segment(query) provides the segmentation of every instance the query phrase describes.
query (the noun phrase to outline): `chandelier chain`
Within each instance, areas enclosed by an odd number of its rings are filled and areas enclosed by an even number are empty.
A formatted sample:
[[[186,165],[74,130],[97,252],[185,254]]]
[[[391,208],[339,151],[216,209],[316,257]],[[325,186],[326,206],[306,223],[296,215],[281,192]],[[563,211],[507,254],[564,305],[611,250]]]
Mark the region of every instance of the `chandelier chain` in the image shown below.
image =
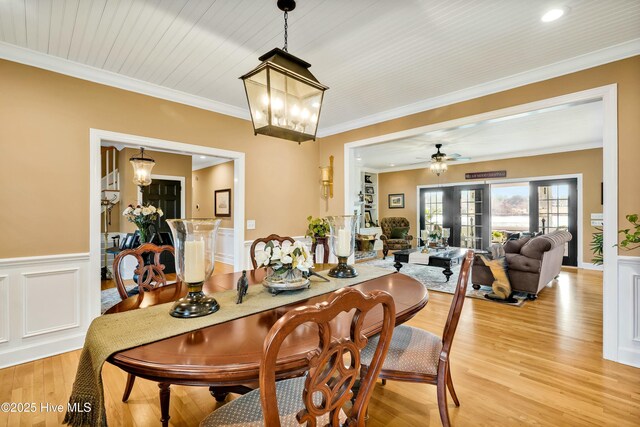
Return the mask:
[[[284,45],[283,50],[288,53],[288,13],[286,10],[284,13]]]

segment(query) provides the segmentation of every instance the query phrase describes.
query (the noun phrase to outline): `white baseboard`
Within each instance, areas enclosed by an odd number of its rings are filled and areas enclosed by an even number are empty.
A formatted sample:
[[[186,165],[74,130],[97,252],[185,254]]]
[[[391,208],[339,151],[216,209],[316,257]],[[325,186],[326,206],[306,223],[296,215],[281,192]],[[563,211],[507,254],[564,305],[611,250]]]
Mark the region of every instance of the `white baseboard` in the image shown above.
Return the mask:
[[[0,369],[29,362],[82,348],[84,343],[86,330],[70,336],[60,339],[46,341],[24,346],[5,352],[0,352]]]
[[[579,268],[590,270],[602,271],[604,270],[603,265],[598,265],[591,263],[586,262],[583,262],[579,263]]]

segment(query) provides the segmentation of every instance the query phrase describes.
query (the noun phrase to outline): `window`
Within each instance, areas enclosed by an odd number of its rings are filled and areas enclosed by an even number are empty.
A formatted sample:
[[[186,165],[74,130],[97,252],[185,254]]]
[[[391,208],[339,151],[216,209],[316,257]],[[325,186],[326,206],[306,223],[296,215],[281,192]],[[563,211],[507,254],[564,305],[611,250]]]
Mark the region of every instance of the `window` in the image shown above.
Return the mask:
[[[523,183],[497,184],[491,185],[491,225],[493,240],[500,240],[499,233],[508,232],[528,232],[530,227],[529,208],[529,195],[530,191],[528,181]]]

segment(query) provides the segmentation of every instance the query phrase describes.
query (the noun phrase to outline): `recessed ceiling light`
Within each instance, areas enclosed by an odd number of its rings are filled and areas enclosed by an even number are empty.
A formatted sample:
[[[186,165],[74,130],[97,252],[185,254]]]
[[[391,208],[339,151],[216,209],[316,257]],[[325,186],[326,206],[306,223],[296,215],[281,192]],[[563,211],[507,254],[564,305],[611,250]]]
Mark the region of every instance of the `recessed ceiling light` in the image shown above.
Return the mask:
[[[199,155],[200,159],[206,159],[206,156],[200,155],[200,157]]]
[[[541,17],[541,21],[546,23],[547,22],[551,22],[556,20],[562,17],[566,13],[567,9],[565,8],[555,8],[549,10]]]
[[[388,166],[393,167],[395,166],[395,164],[391,164]]]
[[[363,159],[361,157],[357,157],[356,159],[357,161],[361,161]]]

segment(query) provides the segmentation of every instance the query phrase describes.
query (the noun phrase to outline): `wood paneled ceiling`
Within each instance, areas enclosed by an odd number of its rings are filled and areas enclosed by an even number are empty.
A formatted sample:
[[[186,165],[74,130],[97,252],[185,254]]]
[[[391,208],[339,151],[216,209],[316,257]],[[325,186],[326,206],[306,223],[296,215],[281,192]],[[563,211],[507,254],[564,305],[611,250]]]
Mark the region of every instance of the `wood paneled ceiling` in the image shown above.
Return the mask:
[[[289,51],[312,64],[312,72],[331,89],[327,92],[320,123],[321,135],[369,120],[432,99],[606,49],[621,56],[640,46],[640,0],[483,0],[298,0],[298,6],[289,18]],[[283,43],[283,19],[273,0],[0,0],[0,41],[6,43],[122,75],[245,110],[246,101],[242,84],[238,77],[258,64],[258,56]],[[568,7],[570,12],[558,21],[543,24],[539,19],[548,8],[560,5]]]

